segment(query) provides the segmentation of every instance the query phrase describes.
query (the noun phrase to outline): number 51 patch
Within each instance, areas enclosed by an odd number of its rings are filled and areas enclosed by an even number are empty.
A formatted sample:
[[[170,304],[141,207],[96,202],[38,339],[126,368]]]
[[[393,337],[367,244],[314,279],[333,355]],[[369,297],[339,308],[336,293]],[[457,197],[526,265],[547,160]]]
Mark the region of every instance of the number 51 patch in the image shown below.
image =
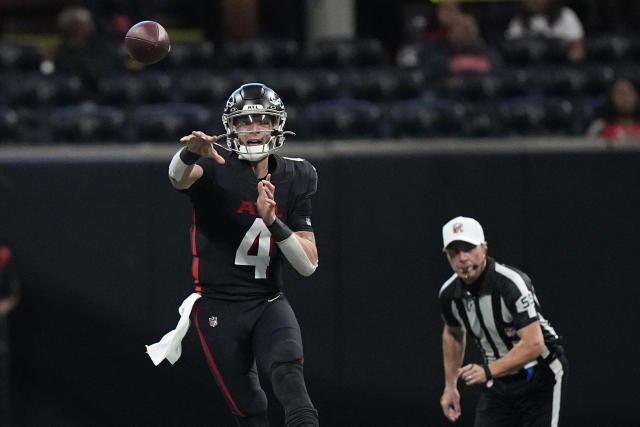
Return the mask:
[[[530,292],[525,295],[521,296],[516,302],[516,309],[518,313],[527,312],[528,316],[531,318],[536,316],[536,312],[532,294]]]

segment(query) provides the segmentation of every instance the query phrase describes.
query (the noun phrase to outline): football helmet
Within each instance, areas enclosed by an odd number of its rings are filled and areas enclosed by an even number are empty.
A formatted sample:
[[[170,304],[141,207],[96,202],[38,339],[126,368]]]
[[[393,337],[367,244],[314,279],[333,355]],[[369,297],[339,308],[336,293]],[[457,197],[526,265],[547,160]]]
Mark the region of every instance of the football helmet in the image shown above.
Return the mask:
[[[287,134],[293,134],[283,130],[287,116],[283,102],[275,91],[261,83],[248,83],[235,90],[229,97],[222,115],[222,121],[226,131],[226,138],[229,149],[237,153],[240,159],[255,162],[261,160],[282,146]],[[240,121],[265,120],[265,116],[269,117],[273,126],[272,130],[261,132],[271,132],[267,143],[259,145],[245,145],[240,143],[237,127]],[[243,131],[247,133],[254,133],[251,131]]]

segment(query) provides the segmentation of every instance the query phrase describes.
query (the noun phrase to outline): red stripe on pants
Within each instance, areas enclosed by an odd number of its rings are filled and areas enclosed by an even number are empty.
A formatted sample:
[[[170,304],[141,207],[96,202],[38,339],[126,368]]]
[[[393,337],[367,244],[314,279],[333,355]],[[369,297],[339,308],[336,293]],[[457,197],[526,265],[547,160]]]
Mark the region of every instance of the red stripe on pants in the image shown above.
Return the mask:
[[[224,395],[230,405],[235,411],[239,416],[246,417],[239,409],[230,394],[216,365],[212,355],[206,343],[206,341],[199,326],[198,315],[198,307],[196,303],[194,315],[195,322],[203,349],[205,353],[207,359],[211,367],[215,377]]]

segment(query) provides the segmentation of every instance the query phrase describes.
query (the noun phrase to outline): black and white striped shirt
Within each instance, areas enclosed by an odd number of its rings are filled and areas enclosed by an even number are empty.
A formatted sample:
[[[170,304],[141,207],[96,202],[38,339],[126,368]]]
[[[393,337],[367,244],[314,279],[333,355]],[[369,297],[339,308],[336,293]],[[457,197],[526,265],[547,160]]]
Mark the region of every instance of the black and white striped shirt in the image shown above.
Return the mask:
[[[454,327],[464,327],[481,349],[487,363],[492,362],[504,356],[519,341],[518,330],[536,321],[540,322],[545,343],[545,347],[541,356],[543,359],[556,350],[559,338],[555,331],[540,312],[540,305],[529,277],[524,273],[512,267],[495,262],[491,257],[487,257],[487,265],[484,272],[473,284],[467,285],[455,274],[442,285],[439,294],[443,318],[447,325]],[[533,361],[524,367],[534,366],[538,361]]]

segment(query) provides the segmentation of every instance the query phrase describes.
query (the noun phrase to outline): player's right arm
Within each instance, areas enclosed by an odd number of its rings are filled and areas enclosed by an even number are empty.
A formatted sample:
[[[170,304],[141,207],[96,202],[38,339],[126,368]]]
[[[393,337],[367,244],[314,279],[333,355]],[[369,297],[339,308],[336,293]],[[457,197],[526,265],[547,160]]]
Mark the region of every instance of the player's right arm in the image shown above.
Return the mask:
[[[181,138],[180,141],[185,143],[186,145],[174,155],[169,166],[169,177],[174,188],[182,190],[190,187],[199,179],[203,176],[203,170],[201,166],[195,163],[199,158],[204,156],[213,158],[218,164],[224,164],[226,160],[213,148],[213,144],[217,139],[217,137],[208,135],[200,131],[193,131],[192,133]]]
[[[445,387],[440,401],[443,412],[446,418],[453,422],[457,420],[461,414],[460,399],[460,395],[457,389],[458,370],[461,366],[463,361],[466,345],[466,336],[464,328],[460,327],[456,327],[445,324],[442,337],[443,356],[445,380]]]

